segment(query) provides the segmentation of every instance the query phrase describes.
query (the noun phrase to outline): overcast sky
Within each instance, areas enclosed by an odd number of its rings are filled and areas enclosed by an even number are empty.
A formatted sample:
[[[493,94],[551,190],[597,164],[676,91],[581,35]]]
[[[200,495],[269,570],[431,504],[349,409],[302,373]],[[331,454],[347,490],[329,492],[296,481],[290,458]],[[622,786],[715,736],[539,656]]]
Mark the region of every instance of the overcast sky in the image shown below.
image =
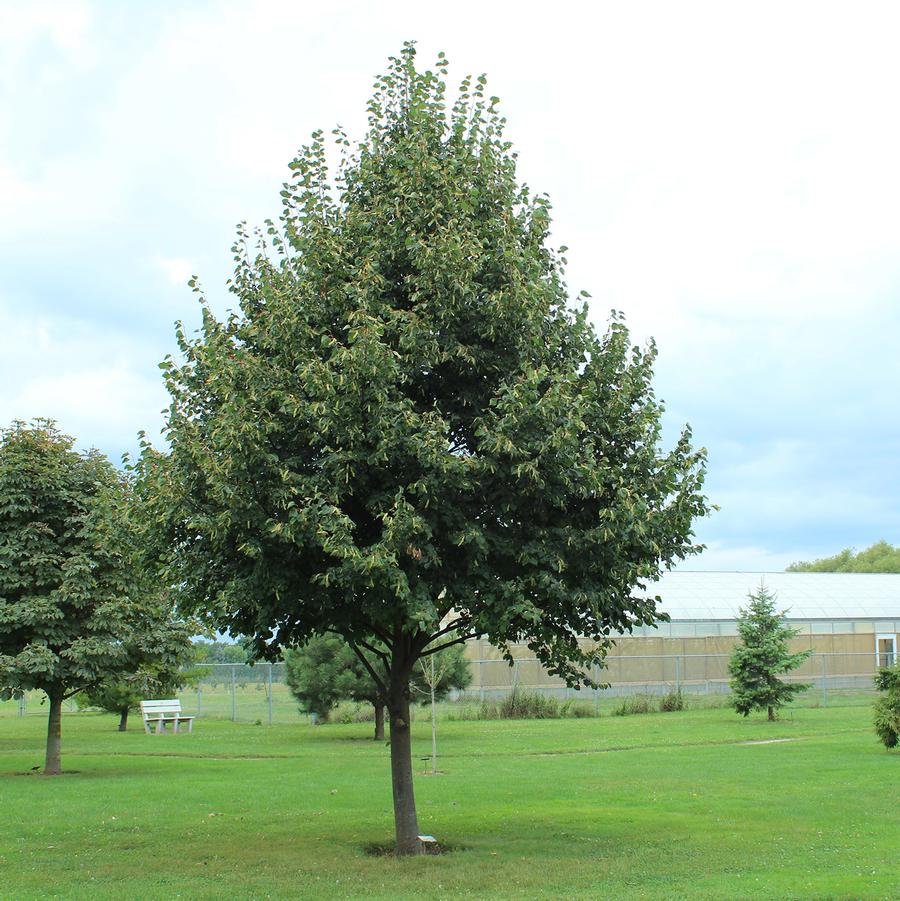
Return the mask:
[[[654,336],[660,349],[655,386],[666,403],[669,441],[685,421],[709,452],[708,494],[722,509],[696,529],[708,548],[689,568],[766,570],[883,538],[900,544],[900,352],[900,118],[898,112],[900,4],[802,3],[262,3],[0,2],[0,422],[53,416],[81,447],[96,446],[115,459],[135,448],[138,429],[158,435],[166,399],[157,363],[175,349],[173,321],[197,322],[197,304],[185,281],[196,272],[216,310],[225,310],[234,225],[276,216],[287,163],[313,130],[341,124],[359,138],[373,79],[407,39],[417,39],[422,67],[446,50],[454,83],[467,73],[488,73],[490,92],[500,96],[525,182],[554,203],[554,243],[569,246],[569,289],[590,291],[595,322],[602,326],[611,307],[624,311],[638,341]]]

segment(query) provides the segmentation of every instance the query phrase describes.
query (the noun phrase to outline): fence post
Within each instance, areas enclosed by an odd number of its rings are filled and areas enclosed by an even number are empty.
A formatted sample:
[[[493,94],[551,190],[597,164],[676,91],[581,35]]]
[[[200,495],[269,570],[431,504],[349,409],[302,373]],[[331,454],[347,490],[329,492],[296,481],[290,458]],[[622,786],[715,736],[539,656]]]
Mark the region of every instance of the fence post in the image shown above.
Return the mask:
[[[231,665],[231,688],[232,710],[231,721],[236,722],[236,685],[235,666]]]
[[[273,681],[273,677],[272,672],[274,664],[269,663],[268,670],[268,723],[271,727],[273,720],[273,699],[272,695]]]
[[[514,667],[512,687],[515,691],[518,685],[519,669],[519,661],[517,658],[514,663]]]
[[[18,710],[18,716],[21,717],[25,716],[26,712],[26,697],[23,691],[19,699]]]
[[[676,655],[675,660],[675,687],[676,691],[680,691],[681,685],[681,657]]]
[[[821,656],[822,684],[823,698],[823,706],[828,707],[828,687],[827,682],[828,678],[827,669],[827,659],[824,653]]]
[[[202,715],[202,683],[198,681],[197,690],[197,715],[198,717]]]
[[[479,671],[480,693],[480,700],[483,702],[485,698],[484,673],[484,658],[479,661]]]

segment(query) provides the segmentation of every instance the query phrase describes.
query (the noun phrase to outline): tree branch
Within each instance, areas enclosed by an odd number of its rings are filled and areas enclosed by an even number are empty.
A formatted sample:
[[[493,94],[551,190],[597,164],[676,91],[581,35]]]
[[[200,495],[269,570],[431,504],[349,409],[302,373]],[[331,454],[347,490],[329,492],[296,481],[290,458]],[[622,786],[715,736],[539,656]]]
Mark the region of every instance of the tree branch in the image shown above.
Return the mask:
[[[348,642],[350,647],[360,660],[386,698],[388,693],[387,686],[383,680],[379,676],[371,664],[359,648],[352,642]]]
[[[386,634],[376,629],[370,625],[370,629],[371,633],[383,643],[387,648],[391,648],[391,643]]]
[[[355,639],[351,642],[343,632],[336,629],[325,629],[325,633],[334,635],[349,644],[355,643],[365,648],[374,654],[382,658],[387,665],[388,660],[388,652],[379,650],[367,642],[360,639]],[[389,641],[380,633],[367,623],[366,629],[383,643],[387,649],[391,649],[392,647]]]
[[[379,657],[387,665],[389,658],[387,652],[378,649],[366,641],[356,640],[355,644],[357,644]]]
[[[477,638],[479,633],[467,633],[469,634],[462,635],[451,641],[446,642],[430,649],[422,651],[419,655],[420,658],[431,655],[451,646],[462,643],[472,638]]]
[[[437,638],[455,630],[461,625],[468,623],[468,618],[463,617],[458,619],[431,635],[425,646]]]

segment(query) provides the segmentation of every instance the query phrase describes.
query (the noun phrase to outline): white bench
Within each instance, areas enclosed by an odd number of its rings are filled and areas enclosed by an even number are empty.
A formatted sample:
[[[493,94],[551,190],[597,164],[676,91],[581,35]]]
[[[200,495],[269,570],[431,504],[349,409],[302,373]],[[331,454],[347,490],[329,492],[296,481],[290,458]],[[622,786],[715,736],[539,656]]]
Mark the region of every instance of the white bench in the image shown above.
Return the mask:
[[[146,733],[152,733],[159,734],[166,731],[166,723],[171,724],[173,733],[178,733],[182,723],[187,723],[188,727],[187,731],[191,733],[194,716],[182,715],[180,699],[168,699],[166,700],[149,700],[141,701],[140,706]]]

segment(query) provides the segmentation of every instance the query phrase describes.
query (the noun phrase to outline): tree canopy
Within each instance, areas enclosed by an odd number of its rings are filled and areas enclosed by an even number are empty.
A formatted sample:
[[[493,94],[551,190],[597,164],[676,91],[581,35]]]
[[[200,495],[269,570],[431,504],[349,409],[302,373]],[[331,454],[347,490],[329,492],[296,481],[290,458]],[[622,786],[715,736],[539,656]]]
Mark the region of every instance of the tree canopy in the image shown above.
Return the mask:
[[[729,665],[732,706],[745,717],[755,709],[767,710],[768,720],[774,720],[777,709],[787,703],[799,692],[807,690],[810,686],[806,684],[782,682],[781,677],[797,667],[811,655],[810,649],[791,654],[787,643],[799,633],[784,622],[785,611],[777,612],[775,605],[775,595],[762,585],[750,596],[750,602],[746,609],[742,609],[738,624],[740,642],[733,650]]]
[[[235,248],[236,270],[230,286],[239,308],[220,322],[203,301],[203,324],[196,338],[178,328],[181,359],[163,363],[171,401],[165,433],[171,452],[145,450],[140,464],[168,565],[168,582],[219,628],[252,637],[256,654],[269,659],[316,634],[338,633],[348,641],[389,697],[397,853],[418,850],[409,743],[409,679],[417,660],[447,643],[481,635],[502,649],[524,641],[550,671],[577,685],[609,649],[611,633],[655,622],[659,614],[649,585],[670,563],[696,552],[691,523],[709,509],[701,490],[706,460],[685,428],[669,451],[661,448],[661,405],[651,385],[655,347],[635,348],[619,313],[601,335],[591,326],[584,303],[570,308],[562,253],[549,248],[550,202],[519,184],[497,99],[486,95],[485,78],[463,80],[456,101],[447,100],[444,56],[433,71],[418,72],[411,44],[376,81],[366,137],[354,148],[339,128],[333,135],[339,159],[332,179],[326,138],[318,132],[292,163],[281,221],[253,237],[242,227]]]
[[[886,541],[882,540],[861,551],[846,548],[833,556],[809,561],[801,561],[793,563],[787,567],[787,572],[858,573],[900,573],[900,546],[894,547]]]
[[[140,567],[130,507],[131,495],[127,480],[99,452],[75,453],[73,439],[61,434],[50,421],[40,420],[31,425],[20,422],[0,431],[0,696],[7,697],[35,688],[46,692],[50,705],[45,773],[60,773],[60,714],[63,700],[118,675],[132,672],[147,663],[163,664],[189,644],[189,627],[171,623],[171,606]]]

